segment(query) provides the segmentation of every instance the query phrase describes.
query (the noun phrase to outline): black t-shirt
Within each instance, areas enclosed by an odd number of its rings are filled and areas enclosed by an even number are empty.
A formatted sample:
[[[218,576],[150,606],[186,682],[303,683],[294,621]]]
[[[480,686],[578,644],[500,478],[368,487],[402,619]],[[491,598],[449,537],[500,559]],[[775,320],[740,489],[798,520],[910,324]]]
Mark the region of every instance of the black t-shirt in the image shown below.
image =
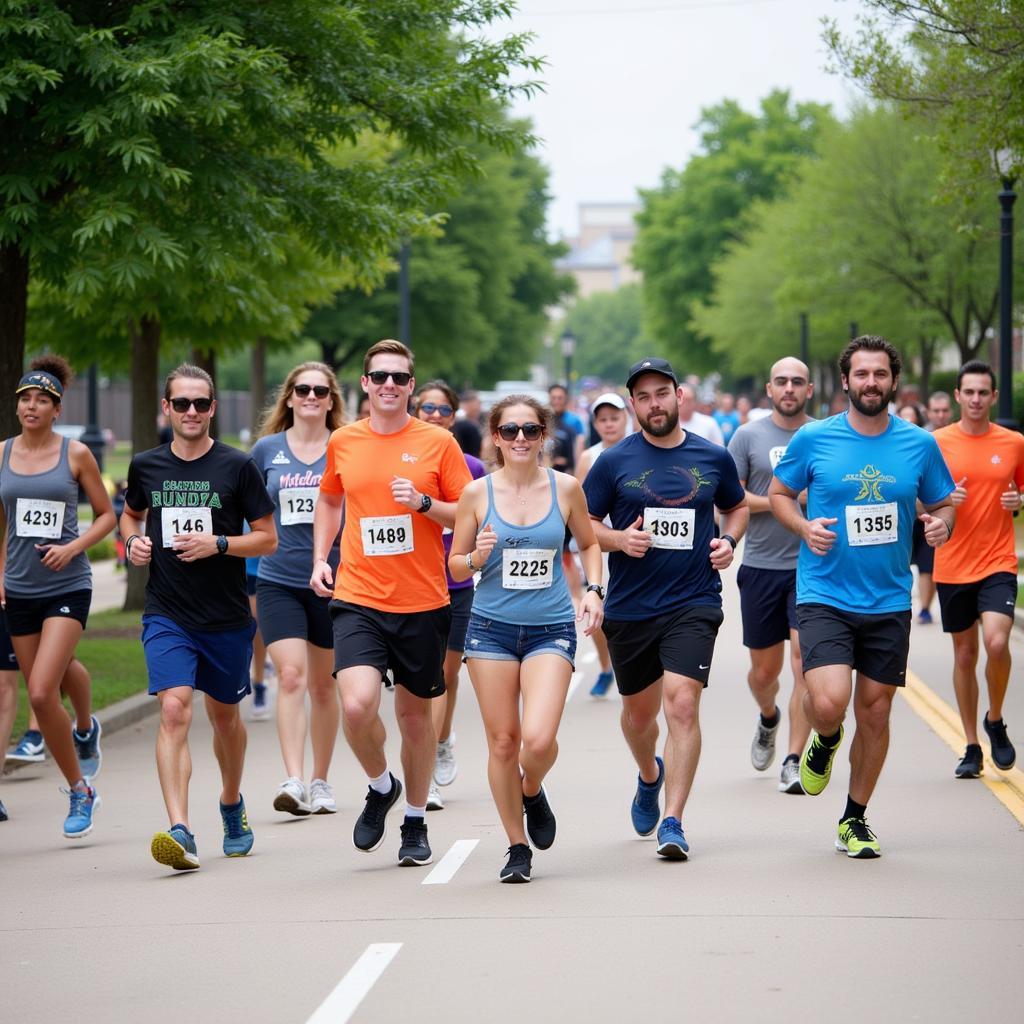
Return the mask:
[[[147,511],[146,536],[152,540],[153,551],[144,613],[166,616],[187,629],[217,631],[243,628],[250,620],[243,557],[217,555],[190,563],[180,561],[171,547],[164,547],[165,520],[168,539],[176,533],[209,532],[216,535],[236,536],[243,533],[243,520],[251,523],[275,511],[260,472],[249,455],[216,440],[210,450],[197,460],[181,460],[167,444],[136,455],[130,464],[125,502],[135,512]]]
[[[457,419],[452,426],[452,431],[460,447],[464,453],[479,458],[482,446],[482,433],[478,425],[467,419]]]

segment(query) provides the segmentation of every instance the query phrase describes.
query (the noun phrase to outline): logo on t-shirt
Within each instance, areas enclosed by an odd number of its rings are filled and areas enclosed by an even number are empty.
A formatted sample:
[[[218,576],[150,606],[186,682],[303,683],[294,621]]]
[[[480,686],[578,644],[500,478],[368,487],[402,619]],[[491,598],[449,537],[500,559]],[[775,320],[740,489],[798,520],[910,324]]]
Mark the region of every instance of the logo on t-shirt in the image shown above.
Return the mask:
[[[771,469],[774,471],[784,455],[786,450],[786,446],[774,446],[769,451],[769,460]]]
[[[403,452],[401,456],[401,461],[408,463],[414,463],[418,461],[419,456]]]
[[[860,490],[853,500],[858,501],[868,498],[873,501],[881,502],[885,500],[879,487],[883,483],[896,483],[896,478],[889,475],[883,475],[880,470],[869,464],[858,473],[845,475],[842,482],[853,482],[860,485]]]
[[[1001,457],[997,454],[994,454],[991,458],[992,464],[1000,464],[1002,461]]]
[[[279,450],[272,460],[272,465],[290,465],[290,461],[283,450]]]
[[[664,507],[675,507],[693,501],[702,486],[712,486],[713,482],[703,476],[702,471],[697,467],[686,468],[679,466],[669,466],[666,472],[683,477],[690,488],[689,492],[681,498],[665,498],[648,485],[647,480],[654,473],[654,469],[646,470],[634,479],[625,482],[622,486],[638,489]]]

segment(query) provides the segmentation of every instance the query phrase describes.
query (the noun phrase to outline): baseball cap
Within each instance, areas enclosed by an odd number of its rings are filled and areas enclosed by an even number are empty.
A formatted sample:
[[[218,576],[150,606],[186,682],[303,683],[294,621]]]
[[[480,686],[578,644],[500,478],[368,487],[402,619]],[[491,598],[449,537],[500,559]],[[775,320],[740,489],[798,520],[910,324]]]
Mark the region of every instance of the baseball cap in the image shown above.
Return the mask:
[[[591,405],[591,416],[596,415],[598,409],[603,405],[609,405],[619,410],[626,410],[626,404],[623,398],[618,394],[614,392],[606,392],[597,397]]]
[[[639,360],[630,369],[625,386],[631,391],[635,380],[640,376],[646,373],[657,373],[667,377],[678,387],[678,379],[676,373],[668,361],[660,358],[653,357]]]

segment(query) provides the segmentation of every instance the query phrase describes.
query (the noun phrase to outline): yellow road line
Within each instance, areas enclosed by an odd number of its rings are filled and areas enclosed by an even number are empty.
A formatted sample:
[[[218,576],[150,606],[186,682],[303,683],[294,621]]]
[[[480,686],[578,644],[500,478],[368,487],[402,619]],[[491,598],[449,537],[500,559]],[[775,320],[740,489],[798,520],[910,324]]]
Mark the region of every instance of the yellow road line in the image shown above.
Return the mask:
[[[908,668],[906,685],[900,691],[910,706],[927,725],[958,755],[962,755],[966,742],[958,712],[932,690],[924,681]],[[994,767],[989,746],[986,742],[982,747],[986,756],[986,774],[980,778],[983,783],[1022,825],[1024,825],[1024,772],[1016,768],[1003,772]]]

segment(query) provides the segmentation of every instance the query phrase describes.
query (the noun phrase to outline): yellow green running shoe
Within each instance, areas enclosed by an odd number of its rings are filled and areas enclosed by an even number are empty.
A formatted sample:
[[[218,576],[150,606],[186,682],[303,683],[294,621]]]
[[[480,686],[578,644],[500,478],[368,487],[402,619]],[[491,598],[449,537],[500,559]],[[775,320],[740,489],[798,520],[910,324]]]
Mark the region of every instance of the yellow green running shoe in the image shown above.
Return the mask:
[[[847,856],[851,858],[862,859],[876,858],[880,856],[880,845],[876,837],[863,818],[851,817],[839,823],[838,834],[835,845],[838,851],[846,852]]]
[[[839,740],[832,749],[822,743],[817,732],[813,732],[810,742],[804,752],[800,762],[800,782],[805,794],[815,796],[824,791],[829,781],[833,760],[836,752],[841,744],[844,733],[841,725],[839,735]]]

